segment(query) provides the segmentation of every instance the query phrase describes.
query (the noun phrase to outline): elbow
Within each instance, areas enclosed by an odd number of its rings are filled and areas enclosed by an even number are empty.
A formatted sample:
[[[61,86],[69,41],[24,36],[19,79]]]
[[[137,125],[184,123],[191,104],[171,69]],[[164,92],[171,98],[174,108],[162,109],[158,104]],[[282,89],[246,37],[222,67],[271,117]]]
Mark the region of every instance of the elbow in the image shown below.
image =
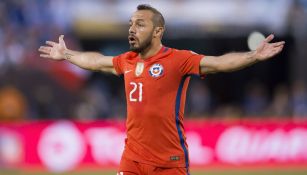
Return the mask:
[[[216,70],[219,72],[232,72],[237,70],[240,69],[238,65],[236,65],[236,62],[232,61],[230,62],[221,63],[216,66]]]

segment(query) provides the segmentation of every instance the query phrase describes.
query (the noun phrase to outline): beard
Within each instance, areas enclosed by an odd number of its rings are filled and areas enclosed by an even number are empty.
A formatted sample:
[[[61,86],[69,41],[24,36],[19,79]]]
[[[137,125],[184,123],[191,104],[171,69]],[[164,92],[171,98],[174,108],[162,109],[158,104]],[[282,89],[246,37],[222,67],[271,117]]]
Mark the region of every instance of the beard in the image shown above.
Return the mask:
[[[139,46],[132,46],[134,45],[130,44],[130,51],[137,52],[135,53],[140,53],[142,52],[150,46],[152,41],[152,38],[153,30],[150,35],[148,35],[143,42],[139,42]]]

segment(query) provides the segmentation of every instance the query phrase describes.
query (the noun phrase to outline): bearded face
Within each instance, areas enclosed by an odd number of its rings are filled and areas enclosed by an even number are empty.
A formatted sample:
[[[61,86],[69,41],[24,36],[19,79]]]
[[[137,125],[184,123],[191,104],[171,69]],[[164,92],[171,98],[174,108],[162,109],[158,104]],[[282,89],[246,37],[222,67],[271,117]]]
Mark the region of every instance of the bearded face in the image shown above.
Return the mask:
[[[139,10],[141,11],[136,11],[131,18],[129,22],[129,26],[130,24],[128,39],[130,47],[130,50],[139,53],[143,51],[151,45],[153,37],[154,27],[152,20],[152,18],[153,14],[149,11],[143,10]]]
[[[129,35],[128,40],[129,40],[130,50],[138,53],[142,52],[144,50],[150,46],[152,41],[152,37],[153,31],[149,33],[148,34],[143,40],[143,38],[141,39],[133,35]]]

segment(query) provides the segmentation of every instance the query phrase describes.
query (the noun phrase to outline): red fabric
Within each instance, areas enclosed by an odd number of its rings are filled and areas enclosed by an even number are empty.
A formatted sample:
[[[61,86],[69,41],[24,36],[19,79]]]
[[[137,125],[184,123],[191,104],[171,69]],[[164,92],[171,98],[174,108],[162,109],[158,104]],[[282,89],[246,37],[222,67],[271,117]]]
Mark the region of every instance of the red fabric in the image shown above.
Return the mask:
[[[129,175],[143,174],[156,175],[187,175],[187,171],[186,168],[165,168],[157,167],[150,165],[141,163],[131,160],[124,158],[121,159],[119,170],[117,174],[120,175]]]
[[[148,164],[161,167],[186,167],[184,149],[180,143],[180,138],[176,124],[176,100],[180,102],[179,115],[179,125],[185,146],[187,148],[183,126],[183,117],[186,94],[189,78],[183,78],[187,75],[199,75],[199,69],[200,61],[203,56],[190,51],[182,50],[178,50],[162,47],[158,54],[144,60],[140,59],[136,53],[128,52],[117,57],[113,58],[114,67],[118,74],[124,74],[126,96],[127,102],[127,138],[126,145],[123,156],[129,159]],[[142,73],[138,76],[138,72],[141,66],[139,65],[143,65]],[[172,159],[172,157],[178,157],[178,159]]]

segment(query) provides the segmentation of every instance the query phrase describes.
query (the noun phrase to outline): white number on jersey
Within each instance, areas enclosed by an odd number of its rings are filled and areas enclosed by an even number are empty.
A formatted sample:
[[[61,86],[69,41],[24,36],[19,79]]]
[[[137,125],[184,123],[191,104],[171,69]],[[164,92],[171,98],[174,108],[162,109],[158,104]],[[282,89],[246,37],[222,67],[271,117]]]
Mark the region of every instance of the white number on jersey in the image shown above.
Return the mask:
[[[137,102],[142,102],[142,96],[143,90],[142,92],[143,84],[141,83],[130,82],[130,85],[134,86],[132,87],[134,88],[130,91],[129,95],[129,99],[131,102],[135,102],[139,101]],[[136,91],[136,94],[138,90],[138,92],[139,98],[137,99],[138,98],[133,98],[133,93],[134,95]]]

